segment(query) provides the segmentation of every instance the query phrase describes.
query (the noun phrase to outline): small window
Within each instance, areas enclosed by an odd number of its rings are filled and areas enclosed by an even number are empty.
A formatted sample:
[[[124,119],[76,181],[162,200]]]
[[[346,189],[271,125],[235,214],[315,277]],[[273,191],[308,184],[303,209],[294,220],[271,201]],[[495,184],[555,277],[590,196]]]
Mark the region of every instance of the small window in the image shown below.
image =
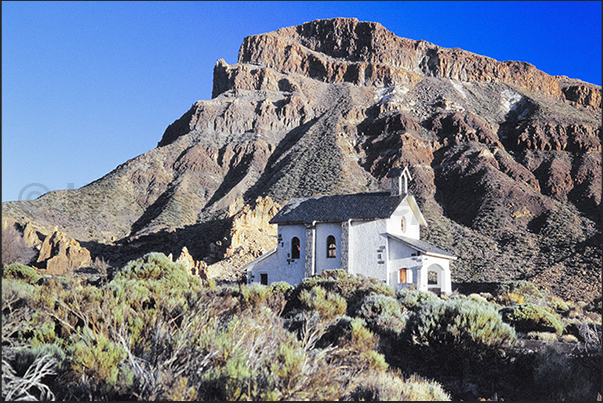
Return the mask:
[[[266,273],[260,273],[260,283],[263,285],[268,285],[268,274]]]
[[[334,236],[330,235],[327,238],[327,258],[336,258],[336,241]]]
[[[294,259],[299,259],[300,257],[300,242],[299,238],[295,237],[293,237],[291,241],[291,258]]]
[[[405,217],[402,217],[401,220],[401,232],[404,233],[405,231]]]

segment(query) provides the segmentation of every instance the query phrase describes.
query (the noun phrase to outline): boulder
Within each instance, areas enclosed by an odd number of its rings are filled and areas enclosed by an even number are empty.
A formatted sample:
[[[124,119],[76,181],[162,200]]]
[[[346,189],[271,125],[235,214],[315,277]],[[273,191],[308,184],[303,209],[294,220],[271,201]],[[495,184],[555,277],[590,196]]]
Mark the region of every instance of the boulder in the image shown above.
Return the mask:
[[[62,275],[67,272],[92,265],[92,261],[90,253],[87,249],[83,247],[74,238],[69,238],[62,232],[55,228],[53,233],[45,238],[41,245],[40,252],[36,265],[43,274]]]

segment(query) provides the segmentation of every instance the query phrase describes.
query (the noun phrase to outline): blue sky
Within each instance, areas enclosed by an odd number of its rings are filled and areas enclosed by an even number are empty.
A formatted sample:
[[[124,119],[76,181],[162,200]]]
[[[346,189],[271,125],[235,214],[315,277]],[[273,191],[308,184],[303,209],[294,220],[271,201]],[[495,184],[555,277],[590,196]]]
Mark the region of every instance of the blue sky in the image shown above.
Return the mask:
[[[78,188],[103,176],[120,164],[155,147],[167,126],[184,114],[196,101],[211,99],[214,64],[221,58],[231,65],[237,61],[238,50],[244,37],[323,18],[349,17],[378,22],[399,36],[417,40],[422,39],[444,47],[456,47],[499,60],[523,60],[552,75],[564,75],[601,85],[601,2],[472,2],[403,2],[345,1],[327,2],[10,2],[2,1],[2,201],[32,199],[49,190]]]

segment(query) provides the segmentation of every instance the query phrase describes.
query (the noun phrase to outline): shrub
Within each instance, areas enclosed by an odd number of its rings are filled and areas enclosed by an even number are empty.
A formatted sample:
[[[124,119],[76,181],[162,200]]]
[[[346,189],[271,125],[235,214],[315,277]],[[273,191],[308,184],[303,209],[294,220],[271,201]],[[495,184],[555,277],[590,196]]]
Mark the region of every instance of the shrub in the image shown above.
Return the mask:
[[[33,348],[13,349],[3,349],[2,372],[2,399],[7,401],[22,400],[55,400],[55,395],[51,389],[52,381],[58,373],[59,369],[64,365],[65,355],[61,349],[54,345],[44,345]]]
[[[183,264],[173,262],[162,253],[149,253],[139,259],[129,262],[115,277],[108,285],[116,298],[121,301],[126,301],[130,308],[138,312],[148,308],[160,308],[164,314],[172,318],[176,318],[193,306],[203,288],[202,280],[198,277],[190,275]]]
[[[554,401],[595,401],[601,390],[601,354],[591,355],[576,357],[559,351],[555,345],[549,345],[537,354],[532,371],[533,381],[530,386],[534,399]]]
[[[268,286],[262,285],[258,283],[254,283],[249,286],[243,284],[240,288],[239,294],[241,298],[241,305],[243,309],[254,308],[258,307],[263,304],[267,306],[278,314],[280,314],[284,307],[287,301],[287,297],[293,288],[291,285],[285,282],[277,282]]]
[[[186,268],[183,264],[173,262],[162,253],[151,252],[136,260],[129,262],[116,277],[116,279],[131,280],[131,279],[138,280],[188,280],[184,274],[188,275]],[[188,276],[199,280],[198,277]]]
[[[331,320],[346,313],[347,304],[344,298],[339,295],[327,291],[318,285],[309,290],[302,290],[299,298],[302,304],[302,309],[319,312],[318,313],[322,319]]]
[[[36,292],[36,286],[30,284],[22,281],[10,278],[2,280],[2,308],[3,314],[7,314],[25,306],[30,307],[35,304]]]
[[[292,291],[294,287],[288,283],[282,281],[280,282],[271,283],[270,288],[273,294],[275,294],[279,293],[287,295],[288,294]]]
[[[7,266],[3,269],[3,278],[10,278],[19,280],[23,280],[30,284],[36,284],[41,277],[34,268],[18,263],[14,263]]]
[[[401,374],[392,371],[373,372],[362,374],[354,379],[356,386],[354,390],[346,400],[363,401],[449,401],[450,397],[437,382],[424,379],[416,375],[411,375],[408,379],[404,380]]]
[[[3,267],[14,263],[29,264],[37,254],[34,249],[27,246],[22,236],[13,224],[6,227],[3,227],[2,232],[2,263]]]
[[[494,351],[512,346],[516,341],[514,329],[504,322],[494,307],[490,304],[481,303],[464,297],[454,297],[445,301],[435,300],[424,303],[409,319],[410,333],[415,343],[437,348],[443,347],[447,350],[451,348],[465,354],[478,357]]]
[[[396,293],[396,297],[399,302],[404,308],[408,310],[415,311],[419,309],[424,302],[432,301],[436,301],[440,298],[434,293],[425,291],[413,290],[406,288],[407,289],[398,290]]]
[[[288,299],[291,294],[293,290],[293,286],[285,282],[277,282],[270,285],[271,292],[271,296],[269,297],[267,302],[269,307],[278,314],[281,314],[285,307]]]
[[[390,344],[395,340],[401,337],[405,330],[406,326],[406,316],[402,314],[401,306],[395,298],[379,294],[370,294],[354,306],[353,311],[354,315],[365,320],[368,328],[380,336],[388,338],[385,344]]]
[[[369,278],[359,275],[350,274],[342,270],[325,270],[321,274],[312,277],[306,278],[294,288],[284,311],[285,314],[293,313],[300,308],[300,301],[299,297],[303,290],[309,291],[318,285],[330,293],[340,295],[347,303],[348,307],[352,307],[365,296],[371,294],[381,294],[393,297],[395,295],[391,287],[373,278]]]
[[[391,297],[380,294],[372,294],[365,297],[352,308],[353,314],[366,320],[371,319],[375,319],[380,316],[393,316],[400,317],[402,312],[401,311],[400,305],[396,299]]]
[[[273,312],[264,308],[243,316],[234,316],[229,322],[210,321],[196,341],[200,355],[194,373],[198,374],[193,381],[197,386],[198,398],[206,400],[336,400],[342,392],[339,387],[344,381],[345,373],[335,366],[328,363],[324,353],[319,350],[306,349],[301,342],[283,328],[281,319]]]
[[[550,311],[537,305],[530,303],[526,303],[504,308],[499,311],[504,321],[511,324],[518,332],[527,333],[532,331],[541,332],[549,332],[561,335],[563,329],[563,325],[559,319]]]
[[[513,294],[513,296],[518,303],[531,303],[539,305],[546,305],[546,295],[542,292],[531,282],[524,280],[519,280],[501,284],[498,289],[498,295],[502,296],[505,294]]]
[[[109,340],[106,336],[101,333],[94,333],[86,327],[84,327],[78,341],[69,347],[68,352],[70,358],[71,372],[74,377],[74,381],[84,378],[89,380],[92,391],[102,395],[110,395],[116,390],[129,386],[133,383],[133,373],[120,364],[127,358],[127,354],[123,347]]]
[[[317,344],[322,347],[331,346],[336,346],[337,348],[332,355],[332,359],[340,365],[352,368],[356,372],[380,370],[385,370],[388,366],[383,355],[377,352],[379,340],[379,337],[365,327],[363,319],[357,318],[353,319],[348,316],[341,316],[335,323],[331,324]]]
[[[523,296],[519,294],[511,292],[505,292],[505,293],[498,295],[496,299],[497,303],[502,304],[500,305],[510,306],[519,304],[523,304],[525,301]]]
[[[562,299],[558,297],[553,295],[554,296],[551,296],[548,302],[548,306],[555,311],[556,311],[564,315],[568,314],[570,310],[570,305]]]
[[[257,283],[254,283],[249,286],[243,285],[240,289],[240,299],[241,305],[243,309],[251,309],[256,308],[265,303],[272,294],[272,289],[268,286]]]

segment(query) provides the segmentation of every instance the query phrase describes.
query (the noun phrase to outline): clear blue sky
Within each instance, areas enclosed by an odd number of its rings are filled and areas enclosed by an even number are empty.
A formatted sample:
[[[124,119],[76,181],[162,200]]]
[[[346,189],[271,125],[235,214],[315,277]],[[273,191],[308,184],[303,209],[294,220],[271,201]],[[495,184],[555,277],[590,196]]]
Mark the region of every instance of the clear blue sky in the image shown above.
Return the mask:
[[[601,2],[400,2],[313,2],[10,2],[2,1],[2,201],[33,198],[48,190],[78,188],[101,177],[122,163],[155,147],[166,127],[183,114],[198,100],[210,100],[215,62],[222,57],[230,65],[237,61],[238,50],[245,36],[267,32],[317,19],[337,17],[354,17],[360,20],[378,22],[399,36],[417,40],[422,39],[444,47],[456,47],[499,60],[523,60],[552,75],[564,75],[601,85]]]

